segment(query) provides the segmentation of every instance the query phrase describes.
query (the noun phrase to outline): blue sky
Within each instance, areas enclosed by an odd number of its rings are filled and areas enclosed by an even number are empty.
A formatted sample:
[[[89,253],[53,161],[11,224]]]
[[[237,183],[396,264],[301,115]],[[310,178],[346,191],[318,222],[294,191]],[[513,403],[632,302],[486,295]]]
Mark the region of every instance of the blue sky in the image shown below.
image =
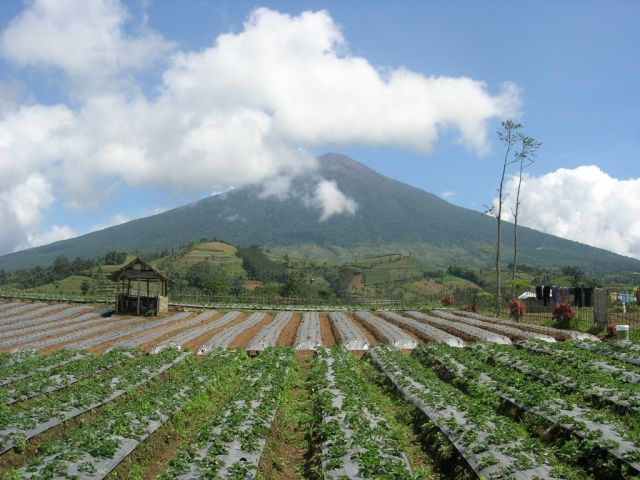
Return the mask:
[[[512,82],[519,89],[520,119],[528,133],[543,143],[536,163],[529,169],[522,222],[538,229],[640,258],[640,161],[640,65],[637,59],[640,43],[640,3],[631,1],[497,2],[315,2],[131,1],[120,3],[114,11],[99,8],[71,10],[64,15],[44,6],[45,2],[5,1],[0,10],[0,27],[4,33],[0,59],[0,100],[9,107],[0,110],[6,131],[29,122],[15,114],[21,107],[47,106],[46,117],[60,123],[70,115],[79,123],[93,101],[107,93],[130,100],[138,97],[152,102],[163,96],[163,76],[175,66],[175,55],[193,55],[192,62],[200,62],[198,55],[213,47],[220,34],[243,35],[248,16],[259,6],[296,18],[303,12],[324,10],[343,37],[338,58],[362,58],[383,77],[402,68],[424,77],[467,78],[486,84],[483,91],[473,93],[486,100],[500,98],[504,82]],[[0,183],[0,219],[16,225],[0,241],[0,253],[72,235],[181,204],[230,185],[238,186],[243,182],[233,174],[207,182],[146,181],[134,186],[114,173],[117,169],[76,168],[79,178],[72,185],[52,166],[61,160],[49,156],[22,171],[24,188],[14,192],[17,181]],[[335,151],[345,153],[388,176],[446,197],[452,203],[479,210],[491,203],[497,187],[501,149],[494,135],[502,114],[485,114],[482,118],[487,140],[484,146],[459,144],[460,129],[436,124],[438,135],[427,153],[407,146],[401,131],[383,145],[357,132],[346,139],[332,132],[289,132],[276,149],[278,153],[301,147],[313,154]],[[100,23],[106,12],[120,17],[114,38],[121,43],[143,39],[145,51],[137,57],[121,45],[113,48],[114,55],[124,56],[115,66],[99,62],[87,70],[52,49],[40,49],[28,44],[31,31],[36,39],[52,32],[46,29],[61,22]],[[82,176],[105,175],[109,179],[97,187],[106,192],[96,203],[85,199],[81,191]],[[9,148],[0,151],[0,168],[14,161],[15,153]],[[269,176],[257,173],[245,182],[271,185]],[[328,206],[324,214],[352,214],[345,206]],[[290,165],[273,164],[274,171],[290,170]],[[65,106],[65,112],[50,112],[55,105]],[[26,212],[15,206],[19,203],[31,206]],[[63,152],[71,140],[60,140]],[[39,189],[39,194],[30,200],[28,193]],[[30,13],[39,21],[25,22]],[[42,127],[29,124],[29,132]],[[139,68],[151,56],[155,60]]]

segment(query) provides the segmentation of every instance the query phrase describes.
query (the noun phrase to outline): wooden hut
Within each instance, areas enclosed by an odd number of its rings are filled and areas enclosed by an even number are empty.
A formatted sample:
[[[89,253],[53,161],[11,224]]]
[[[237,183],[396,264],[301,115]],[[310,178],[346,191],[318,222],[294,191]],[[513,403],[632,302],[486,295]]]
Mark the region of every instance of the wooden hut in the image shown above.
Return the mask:
[[[167,291],[168,283],[174,281],[141,259],[137,258],[132,261],[117,271],[113,272],[110,277],[112,281],[116,282],[116,313],[123,313],[140,315],[150,313],[159,314],[168,312],[168,302]]]

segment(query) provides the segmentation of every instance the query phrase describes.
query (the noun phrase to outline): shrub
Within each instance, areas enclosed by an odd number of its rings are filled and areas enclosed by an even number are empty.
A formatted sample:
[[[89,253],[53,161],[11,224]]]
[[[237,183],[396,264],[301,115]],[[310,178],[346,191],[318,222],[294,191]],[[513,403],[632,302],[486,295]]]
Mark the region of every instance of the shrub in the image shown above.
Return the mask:
[[[560,328],[569,328],[570,324],[570,320],[575,317],[576,313],[572,306],[569,304],[559,304],[554,308],[553,313],[553,317]]]
[[[454,297],[451,295],[449,295],[442,298],[441,302],[443,306],[447,306],[448,307],[454,305]]]
[[[526,306],[521,302],[516,299],[511,299],[508,304],[509,311],[512,318],[519,320],[527,311]]]

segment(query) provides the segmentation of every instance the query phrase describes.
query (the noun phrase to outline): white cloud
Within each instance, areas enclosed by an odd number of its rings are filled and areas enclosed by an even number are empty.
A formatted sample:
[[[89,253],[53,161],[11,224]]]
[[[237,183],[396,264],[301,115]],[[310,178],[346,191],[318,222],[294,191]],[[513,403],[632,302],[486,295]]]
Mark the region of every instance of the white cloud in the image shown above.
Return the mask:
[[[454,197],[456,194],[456,192],[452,191],[443,191],[440,196],[445,199],[448,199]]]
[[[640,258],[640,178],[621,180],[612,177],[594,165],[568,169],[562,168],[541,176],[528,176],[524,179],[521,193],[520,224],[545,232],[609,250],[624,255]],[[512,220],[511,212],[515,201],[517,178],[513,178],[506,184],[506,197],[505,220]]]
[[[203,51],[177,54],[164,76],[166,90],[181,102],[206,111],[212,108],[233,110],[240,106],[272,113],[274,130],[291,141],[309,145],[318,145],[326,143],[361,143],[371,145],[399,145],[427,152],[437,139],[439,129],[452,128],[460,131],[460,141],[470,148],[480,151],[486,151],[487,121],[513,115],[519,107],[519,94],[516,85],[507,82],[499,94],[492,96],[483,82],[466,78],[430,77],[401,68],[380,72],[364,58],[351,55],[342,33],[327,12],[307,12],[295,17],[262,8],[254,11],[240,33],[220,35],[214,46]]]
[[[78,235],[78,233],[70,227],[65,225],[52,225],[48,230],[35,234],[29,235],[28,242],[28,247],[33,247],[43,245],[45,245],[74,237]]]
[[[43,230],[43,219],[42,212],[52,205],[54,199],[49,182],[41,174],[31,174],[24,182],[12,186],[0,192],[0,241],[0,251],[11,251],[17,248],[26,248],[43,244],[69,237],[75,234],[68,226],[55,225]]]
[[[340,191],[335,181],[321,180],[316,185],[312,196],[306,200],[307,205],[321,209],[321,215],[320,220],[324,221],[334,215],[343,214],[355,215],[358,205],[354,200],[348,197]]]
[[[138,35],[126,35],[124,27],[131,18],[125,7],[115,0],[36,0],[14,19],[1,36],[0,51],[3,56],[20,66],[52,67],[61,69],[71,77],[84,79],[99,80],[102,88],[119,72],[128,69],[141,69],[148,66],[172,48],[172,44],[143,25],[138,26]]]
[[[128,215],[121,213],[112,216],[105,222],[94,225],[89,229],[91,232],[105,229],[110,227],[119,225],[128,222],[132,220]]]
[[[261,8],[253,12],[240,32],[220,35],[212,46],[196,52],[176,52],[166,60],[162,83],[153,88],[154,96],[146,95],[130,72],[146,68],[174,46],[144,24],[134,25],[127,9],[115,0],[34,0],[2,33],[0,53],[19,67],[55,69],[67,80],[62,84],[69,101],[55,105],[2,103],[0,122],[0,194],[36,173],[47,180],[56,199],[71,207],[100,209],[117,188],[162,187],[182,194],[259,185],[264,196],[288,197],[292,178],[316,171],[318,162],[304,149],[326,144],[353,143],[400,146],[427,152],[444,129],[459,131],[459,142],[480,153],[487,150],[487,125],[490,120],[515,114],[519,104],[518,88],[507,82],[499,93],[491,95],[483,82],[465,78],[431,77],[404,69],[377,70],[364,58],[350,54],[342,32],[327,12],[306,12],[296,17]],[[331,183],[319,179],[311,194],[322,211],[321,220],[335,214],[355,212],[356,204]],[[26,228],[0,247],[0,253],[21,245],[31,226]]]

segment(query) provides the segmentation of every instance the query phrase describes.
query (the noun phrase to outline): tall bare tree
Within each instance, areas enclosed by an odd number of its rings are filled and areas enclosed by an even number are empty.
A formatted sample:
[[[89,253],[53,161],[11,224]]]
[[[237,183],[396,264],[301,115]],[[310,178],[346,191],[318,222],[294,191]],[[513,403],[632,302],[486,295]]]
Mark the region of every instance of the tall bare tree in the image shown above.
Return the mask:
[[[511,280],[512,288],[512,298],[515,298],[516,292],[517,259],[518,253],[518,230],[519,208],[521,203],[520,196],[523,178],[524,169],[530,166],[535,162],[535,158],[538,150],[542,144],[536,141],[533,137],[527,136],[521,133],[517,133],[517,142],[520,148],[514,154],[516,161],[519,165],[519,173],[517,191],[516,196],[515,207],[512,212],[514,217],[514,250],[512,268],[512,276]]]
[[[496,275],[495,315],[499,315],[502,302],[501,297],[501,272],[500,259],[501,255],[502,211],[504,201],[503,190],[505,177],[508,166],[516,161],[511,158],[512,150],[518,138],[518,130],[522,128],[522,125],[511,120],[502,121],[501,127],[497,132],[498,137],[505,147],[505,151],[498,191],[498,204],[493,206],[492,209],[495,215],[497,222],[496,259],[495,263]]]

